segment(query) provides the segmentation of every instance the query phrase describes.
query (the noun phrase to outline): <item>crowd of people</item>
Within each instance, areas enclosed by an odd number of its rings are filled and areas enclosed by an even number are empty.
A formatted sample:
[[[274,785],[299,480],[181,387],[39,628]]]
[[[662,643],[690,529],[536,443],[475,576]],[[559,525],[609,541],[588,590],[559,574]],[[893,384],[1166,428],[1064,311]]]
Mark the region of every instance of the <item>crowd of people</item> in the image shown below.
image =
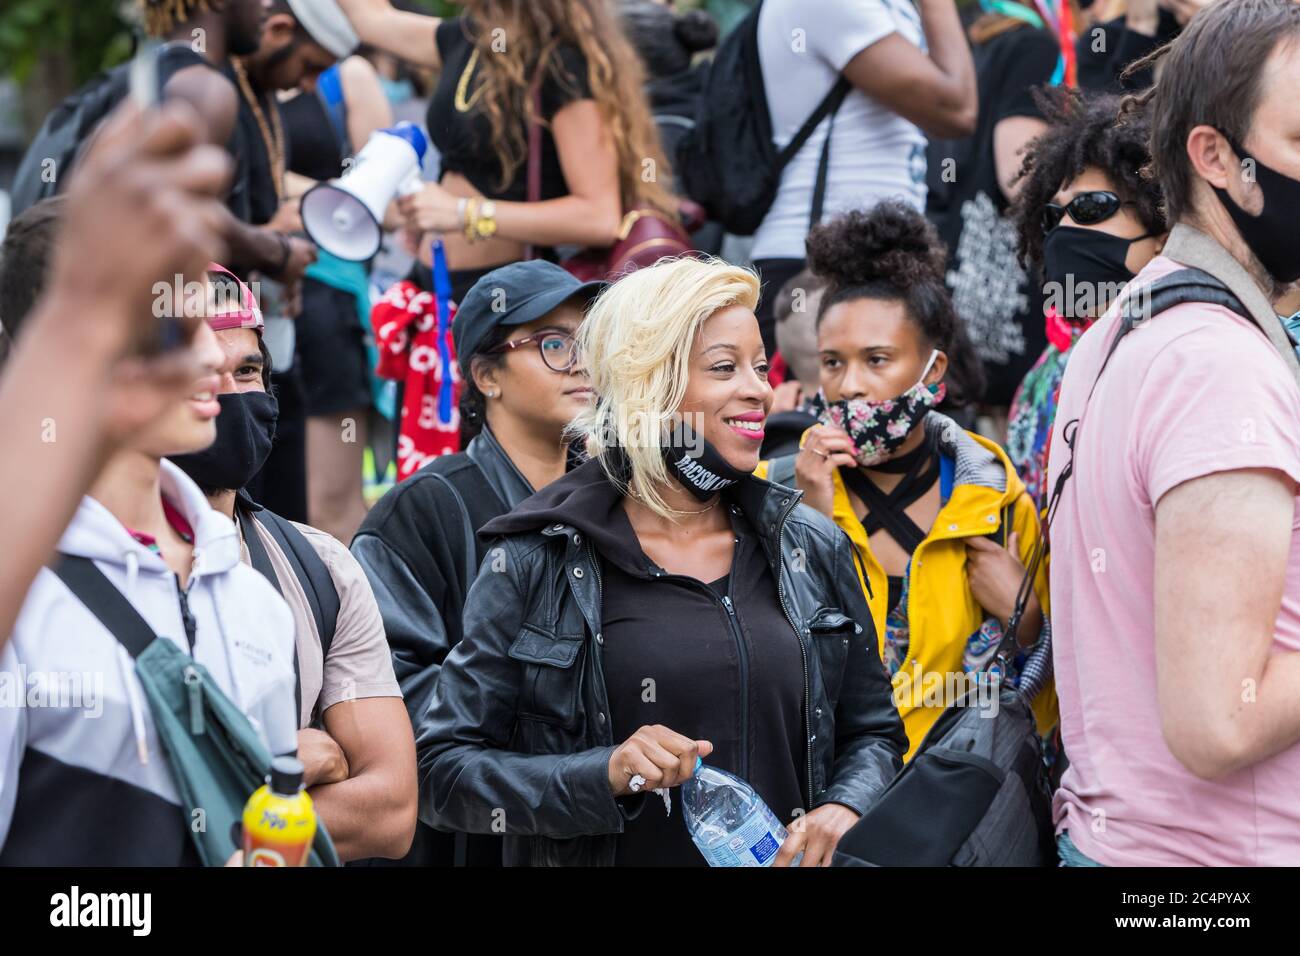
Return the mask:
[[[192,782],[171,740],[204,733],[203,693],[227,699],[272,755],[293,754],[339,860],[356,865],[704,865],[674,797],[702,760],[743,778],[789,829],[775,865],[996,861],[1068,866],[1300,864],[1300,550],[1300,250],[1293,224],[1300,205],[1300,6],[1287,0],[993,0],[760,0],[726,33],[705,11],[658,0],[468,0],[447,20],[397,0],[136,0],[141,29],[158,43],[138,56],[154,89],[71,98],[90,118],[9,224],[0,251],[0,478],[35,490],[3,505],[8,538],[0,596],[0,865],[178,865],[199,863]],[[355,263],[306,234],[301,197],[353,169],[355,155],[399,116],[421,123],[432,147],[418,189],[391,187],[380,256]],[[187,704],[161,714],[156,674],[132,645],[142,634],[188,654]],[[984,753],[956,715],[977,708],[1007,741]],[[35,140],[18,176],[50,168],[54,116]],[[732,171],[704,195],[701,159]],[[716,191],[756,196],[738,217]],[[366,494],[390,460],[397,480]]]

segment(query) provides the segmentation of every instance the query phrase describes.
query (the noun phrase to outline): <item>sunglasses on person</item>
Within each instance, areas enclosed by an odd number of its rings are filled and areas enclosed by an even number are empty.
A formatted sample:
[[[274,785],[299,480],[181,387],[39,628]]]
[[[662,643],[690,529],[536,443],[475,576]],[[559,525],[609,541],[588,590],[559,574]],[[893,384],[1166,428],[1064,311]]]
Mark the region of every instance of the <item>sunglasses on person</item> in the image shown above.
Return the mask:
[[[540,332],[515,340],[508,340],[493,348],[485,350],[485,354],[499,354],[520,348],[526,345],[535,343],[542,358],[547,367],[556,372],[566,372],[573,368],[577,361],[577,351],[575,339],[572,334],[552,330]]]
[[[1057,227],[1067,212],[1074,222],[1082,226],[1091,226],[1102,222],[1116,215],[1122,206],[1133,204],[1122,200],[1118,195],[1110,191],[1098,190],[1079,193],[1065,205],[1053,203],[1046,204],[1042,212],[1042,226],[1045,236]]]

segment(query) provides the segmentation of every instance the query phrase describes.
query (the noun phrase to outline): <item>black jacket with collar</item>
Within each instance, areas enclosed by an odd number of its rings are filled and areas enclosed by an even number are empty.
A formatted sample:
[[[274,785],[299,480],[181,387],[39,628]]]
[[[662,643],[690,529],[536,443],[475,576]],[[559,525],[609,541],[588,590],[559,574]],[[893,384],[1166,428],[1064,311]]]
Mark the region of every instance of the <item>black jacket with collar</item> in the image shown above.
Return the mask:
[[[496,536],[466,602],[462,640],[446,656],[426,712],[417,725],[421,820],[443,830],[504,834],[507,865],[611,865],[624,820],[640,811],[645,796],[616,800],[610,792],[606,768],[614,748],[601,665],[601,566],[590,530],[616,493],[597,462],[588,462],[482,529],[481,537]],[[804,720],[808,744],[804,796],[809,809],[833,801],[863,812],[899,771],[907,740],[891,697],[891,684],[877,655],[877,640],[847,538],[827,517],[797,503],[801,493],[750,476],[726,491],[726,497],[756,528],[778,584],[779,600],[800,644],[804,666]]]

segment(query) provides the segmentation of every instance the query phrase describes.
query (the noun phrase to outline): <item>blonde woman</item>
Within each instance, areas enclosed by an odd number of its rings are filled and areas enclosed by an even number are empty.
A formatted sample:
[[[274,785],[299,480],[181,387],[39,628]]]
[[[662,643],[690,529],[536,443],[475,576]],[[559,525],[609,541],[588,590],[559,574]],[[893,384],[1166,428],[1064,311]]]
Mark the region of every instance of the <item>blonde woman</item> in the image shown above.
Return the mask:
[[[678,260],[640,270],[601,293],[578,335],[597,400],[570,427],[592,458],[481,531],[496,537],[466,602],[463,639],[447,658],[418,735],[422,820],[445,830],[505,834],[506,864],[703,865],[681,818],[680,800],[662,801],[646,791],[676,787],[692,774],[697,756],[746,779],[791,831],[775,864],[828,865],[835,845],[898,771],[906,742],[876,650],[876,639],[847,538],[828,519],[798,504],[799,492],[753,477],[772,393],[756,317],[758,281],[752,272],[717,262]]]
[[[446,20],[395,10],[388,0],[343,0],[342,5],[363,41],[419,65],[440,70],[440,79],[431,99],[426,125],[441,156],[441,180],[399,203],[408,228],[423,233],[443,233],[456,299],[491,268],[526,258],[529,247],[572,246],[602,248],[615,243],[624,214],[643,204],[675,217],[678,204],[664,185],[672,180],[645,94],[643,69],[610,4],[602,0],[465,0],[463,16]],[[538,172],[535,197],[529,198],[530,131],[537,126]],[[428,243],[421,243],[421,259],[428,264]]]

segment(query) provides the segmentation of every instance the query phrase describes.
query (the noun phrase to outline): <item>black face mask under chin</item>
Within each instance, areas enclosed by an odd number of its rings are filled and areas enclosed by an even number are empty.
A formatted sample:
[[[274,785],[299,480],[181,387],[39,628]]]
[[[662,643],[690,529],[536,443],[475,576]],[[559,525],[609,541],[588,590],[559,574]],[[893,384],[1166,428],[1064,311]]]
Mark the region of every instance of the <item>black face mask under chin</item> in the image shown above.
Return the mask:
[[[1225,189],[1213,187],[1220,201],[1233,220],[1243,240],[1273,279],[1282,284],[1288,284],[1300,278],[1300,247],[1295,238],[1295,216],[1300,207],[1300,181],[1272,169],[1250,155],[1231,137],[1221,131],[1234,151],[1243,162],[1249,160],[1253,165],[1254,180],[1263,197],[1263,208],[1258,216],[1251,215],[1239,206]]]
[[[745,477],[748,473],[734,468],[709,442],[681,421],[665,438],[662,449],[669,473],[700,502],[706,502],[719,492]]]
[[[274,397],[264,392],[224,393],[217,397],[222,410],[216,420],[216,440],[203,451],[171,457],[172,461],[206,492],[242,489],[260,471],[271,451],[278,414],[278,403]]]

